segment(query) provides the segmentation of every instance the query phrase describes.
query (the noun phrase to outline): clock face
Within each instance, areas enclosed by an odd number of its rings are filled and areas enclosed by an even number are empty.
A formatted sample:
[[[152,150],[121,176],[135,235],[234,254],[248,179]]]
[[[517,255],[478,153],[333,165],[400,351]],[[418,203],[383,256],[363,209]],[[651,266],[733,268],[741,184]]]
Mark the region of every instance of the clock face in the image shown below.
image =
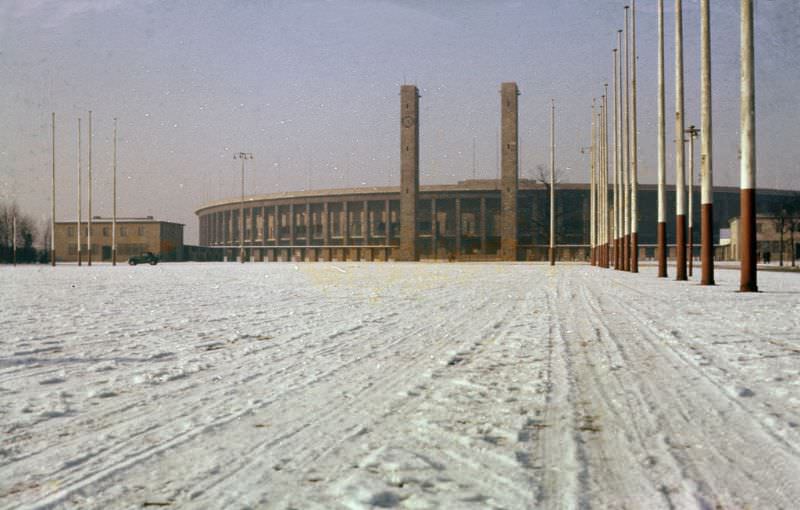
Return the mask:
[[[412,116],[407,116],[403,117],[402,122],[403,126],[408,128],[413,126],[414,124],[414,120]]]

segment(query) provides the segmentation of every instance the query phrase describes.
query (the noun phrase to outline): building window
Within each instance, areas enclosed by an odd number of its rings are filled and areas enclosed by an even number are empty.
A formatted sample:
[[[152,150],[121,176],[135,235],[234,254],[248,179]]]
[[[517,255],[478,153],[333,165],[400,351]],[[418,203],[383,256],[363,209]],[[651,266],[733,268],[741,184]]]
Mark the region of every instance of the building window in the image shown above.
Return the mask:
[[[67,236],[71,238],[71,237],[75,237],[75,231],[76,233],[75,227],[71,226],[70,225],[67,229]]]
[[[139,226],[138,229],[138,235],[140,236],[144,236],[145,234],[145,227],[143,226]]]
[[[104,237],[108,237],[109,235],[109,227],[103,227],[102,230],[102,234]]]
[[[120,236],[122,237],[126,237],[127,235],[127,227],[125,226],[121,226],[120,229]]]

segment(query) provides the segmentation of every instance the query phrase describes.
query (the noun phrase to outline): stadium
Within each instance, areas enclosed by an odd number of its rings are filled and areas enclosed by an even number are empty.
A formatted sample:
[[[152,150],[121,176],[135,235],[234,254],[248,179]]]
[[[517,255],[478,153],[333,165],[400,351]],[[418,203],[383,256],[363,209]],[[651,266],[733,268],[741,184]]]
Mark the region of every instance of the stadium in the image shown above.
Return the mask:
[[[236,258],[243,243],[247,257],[257,261],[300,260],[385,260],[398,258],[401,228],[399,187],[367,187],[361,188],[277,193],[212,202],[198,209],[200,246],[224,248],[228,261]],[[469,180],[450,185],[420,186],[416,213],[416,248],[420,258],[451,260],[501,260],[501,194],[497,180]],[[588,260],[590,228],[589,223],[590,196],[588,184],[564,183],[556,186],[556,239],[558,260]],[[517,260],[546,260],[549,232],[549,188],[540,182],[520,180],[517,203]],[[657,202],[656,185],[639,185],[640,222],[639,227],[641,259],[653,258],[656,242]],[[730,220],[739,216],[739,188],[718,186],[714,191],[714,244],[720,245],[720,231],[728,228]],[[779,205],[800,199],[797,191],[759,189],[757,196],[758,213],[767,214]],[[667,237],[670,244],[674,239],[674,186],[667,186]],[[694,194],[694,225],[699,227],[700,193]],[[240,242],[242,210],[244,221],[244,243]],[[699,248],[699,228],[694,228],[695,245]]]

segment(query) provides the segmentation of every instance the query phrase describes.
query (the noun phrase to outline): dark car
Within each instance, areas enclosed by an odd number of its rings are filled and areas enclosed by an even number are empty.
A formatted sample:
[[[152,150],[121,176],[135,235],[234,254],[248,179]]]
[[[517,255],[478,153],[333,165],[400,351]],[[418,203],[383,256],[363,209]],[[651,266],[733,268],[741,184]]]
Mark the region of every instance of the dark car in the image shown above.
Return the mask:
[[[129,265],[136,265],[140,263],[148,263],[151,265],[156,265],[159,260],[158,256],[151,252],[147,252],[142,254],[135,256],[130,257],[128,261]]]

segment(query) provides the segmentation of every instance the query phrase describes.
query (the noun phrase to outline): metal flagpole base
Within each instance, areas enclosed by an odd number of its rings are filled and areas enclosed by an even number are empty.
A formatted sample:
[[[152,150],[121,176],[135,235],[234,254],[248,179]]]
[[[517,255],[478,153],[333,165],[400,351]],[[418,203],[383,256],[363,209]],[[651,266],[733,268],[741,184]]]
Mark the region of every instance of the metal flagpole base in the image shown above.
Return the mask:
[[[658,268],[658,277],[667,278],[667,257],[666,234],[666,222],[659,222],[657,226],[657,246]]]
[[[713,204],[701,204],[701,285],[715,285],[714,276],[713,232]]]
[[[755,189],[742,189],[740,193],[740,241],[741,251],[740,292],[757,292],[757,273],[755,207]]]
[[[686,215],[676,215],[676,280],[681,281],[687,280],[687,276],[686,271],[687,267],[686,260]]]

